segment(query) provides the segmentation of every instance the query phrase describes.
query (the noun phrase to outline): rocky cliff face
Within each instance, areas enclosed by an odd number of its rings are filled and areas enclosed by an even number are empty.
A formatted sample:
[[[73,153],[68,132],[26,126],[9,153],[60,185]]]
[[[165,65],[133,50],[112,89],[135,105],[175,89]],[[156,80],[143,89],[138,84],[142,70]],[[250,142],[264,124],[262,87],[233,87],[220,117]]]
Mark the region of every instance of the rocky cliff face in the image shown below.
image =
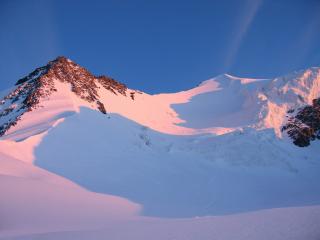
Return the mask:
[[[8,129],[16,124],[23,114],[40,106],[41,99],[48,97],[54,92],[59,90],[55,86],[55,81],[59,81],[63,83],[68,83],[71,87],[71,91],[80,98],[90,103],[93,103],[102,113],[106,114],[106,108],[103,103],[99,99],[98,91],[99,85],[117,95],[120,94],[126,96],[127,94],[127,88],[125,84],[120,83],[109,77],[103,76],[96,77],[84,68],[64,57],[58,57],[58,58],[50,62],[45,66],[38,68],[27,76],[19,80],[16,84],[16,88],[1,100],[0,105],[0,136],[4,135]],[[130,92],[130,96],[133,100],[134,93]]]

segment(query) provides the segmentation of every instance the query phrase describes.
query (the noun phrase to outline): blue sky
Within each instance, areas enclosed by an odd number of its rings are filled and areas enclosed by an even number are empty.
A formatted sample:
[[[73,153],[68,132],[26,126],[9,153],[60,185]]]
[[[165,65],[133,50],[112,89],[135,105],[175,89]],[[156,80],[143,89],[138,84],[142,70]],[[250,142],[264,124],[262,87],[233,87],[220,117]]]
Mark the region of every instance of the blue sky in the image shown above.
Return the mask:
[[[208,0],[179,1],[175,0],[108,0],[102,1],[92,0],[88,1],[74,0],[0,0],[0,90],[12,86],[16,81],[36,68],[61,55],[67,56],[97,75],[109,75],[135,89],[139,89],[150,93],[171,92],[190,88],[211,77],[227,72],[233,75],[246,77],[269,78],[311,66],[320,66],[320,0],[226,0],[222,1]]]

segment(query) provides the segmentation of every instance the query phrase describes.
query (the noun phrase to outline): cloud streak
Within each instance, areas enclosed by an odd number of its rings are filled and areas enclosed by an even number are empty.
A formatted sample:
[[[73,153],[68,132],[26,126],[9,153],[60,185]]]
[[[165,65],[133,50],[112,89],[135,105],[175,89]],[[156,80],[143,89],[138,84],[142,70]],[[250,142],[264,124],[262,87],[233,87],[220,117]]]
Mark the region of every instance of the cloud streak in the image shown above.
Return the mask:
[[[244,6],[244,11],[241,13],[236,25],[234,35],[233,33],[232,38],[228,49],[225,56],[224,66],[224,70],[227,71],[231,68],[234,62],[240,47],[252,23],[253,22],[256,15],[262,4],[262,0],[247,0]]]

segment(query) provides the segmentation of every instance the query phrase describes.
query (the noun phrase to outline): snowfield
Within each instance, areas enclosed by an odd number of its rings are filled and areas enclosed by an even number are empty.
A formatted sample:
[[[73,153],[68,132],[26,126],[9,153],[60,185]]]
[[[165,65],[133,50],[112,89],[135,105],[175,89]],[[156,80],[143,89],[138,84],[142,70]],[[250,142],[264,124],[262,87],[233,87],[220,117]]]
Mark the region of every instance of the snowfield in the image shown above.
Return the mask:
[[[280,130],[287,121],[288,110],[302,107],[320,96],[320,68],[312,68],[274,79],[257,79],[239,78],[224,74],[206,81],[192,89],[180,92],[151,95],[136,90],[126,89],[126,94],[120,94],[95,81],[99,105],[76,95],[69,83],[54,77],[50,79],[56,90],[40,98],[38,106],[23,113],[16,108],[24,103],[22,97],[10,101],[5,97],[16,88],[1,92],[0,127],[20,115],[16,123],[9,128],[0,139],[0,239],[81,239],[169,239],[194,240],[219,239],[226,240],[301,239],[316,240],[320,238],[320,140],[312,141],[310,146],[303,148],[295,146],[285,133]],[[69,60],[63,60],[67,67],[73,69],[69,74],[84,71]],[[46,73],[43,69],[40,74],[28,80],[30,82]],[[101,104],[105,107],[107,114],[101,114]]]
[[[25,234],[24,236],[8,237],[0,238],[8,240],[70,240],[74,239],[85,240],[100,240],[108,239],[117,240],[148,239],[161,240],[189,240],[200,239],[204,240],[221,239],[236,239],[241,240],[254,239],[265,240],[274,239],[279,240],[288,239],[292,240],[311,239],[319,239],[320,232],[319,228],[320,214],[320,207],[305,207],[303,208],[296,208],[274,209],[242,214],[219,217],[210,217],[166,220],[168,219],[154,219],[138,217],[132,220],[106,222],[104,227],[100,228],[64,231],[58,231],[34,234]]]
[[[143,205],[143,214],[149,216],[172,217],[187,217],[235,213],[253,210],[293,206],[301,206],[320,203],[320,194],[319,177],[320,165],[318,159],[319,143],[317,142],[309,149],[298,148],[289,142],[284,143],[277,139],[272,131],[268,130],[256,132],[235,132],[218,136],[205,135],[191,136],[182,136],[162,134],[141,126],[118,115],[110,114],[108,118],[91,110],[83,108],[80,113],[69,117],[57,127],[52,129],[35,151],[35,165],[69,179],[94,192],[106,193],[123,197]]]

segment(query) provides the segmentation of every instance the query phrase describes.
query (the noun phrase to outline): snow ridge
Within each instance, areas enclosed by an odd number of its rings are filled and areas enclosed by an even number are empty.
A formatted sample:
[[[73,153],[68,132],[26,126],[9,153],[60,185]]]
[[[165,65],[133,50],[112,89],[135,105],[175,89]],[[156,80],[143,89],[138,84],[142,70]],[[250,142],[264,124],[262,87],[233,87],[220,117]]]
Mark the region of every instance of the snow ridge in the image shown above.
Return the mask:
[[[289,122],[287,117],[289,109],[297,109],[309,105],[316,99],[320,97],[320,68],[311,68],[273,79],[261,79],[241,78],[224,74],[203,82],[198,86],[190,90],[174,93],[150,95],[139,91],[129,89],[126,85],[106,76],[95,76],[84,68],[64,57],[60,57],[37,69],[30,74],[16,83],[16,88],[2,99],[0,103],[0,137],[6,135],[26,113],[45,106],[45,101],[57,101],[57,96],[62,105],[59,114],[66,115],[62,112],[79,111],[80,107],[87,107],[105,113],[116,113],[147,127],[160,132],[178,135],[189,135],[209,133],[219,135],[251,128],[258,130],[272,128],[279,138],[283,137],[283,127]],[[51,112],[56,110],[48,107],[47,111]],[[70,103],[75,108],[69,108]],[[289,134],[294,142],[294,137]]]

